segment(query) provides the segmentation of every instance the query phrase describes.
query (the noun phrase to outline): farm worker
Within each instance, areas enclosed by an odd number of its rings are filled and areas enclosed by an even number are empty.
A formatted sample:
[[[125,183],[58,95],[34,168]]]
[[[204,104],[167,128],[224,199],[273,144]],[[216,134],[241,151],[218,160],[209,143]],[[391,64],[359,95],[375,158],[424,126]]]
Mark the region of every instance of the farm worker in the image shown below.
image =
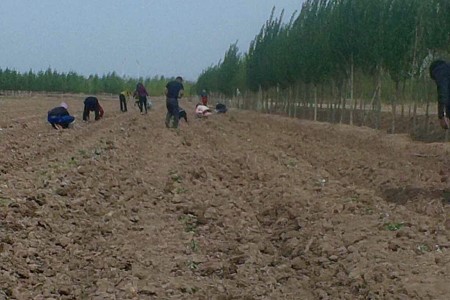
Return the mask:
[[[171,119],[173,118],[173,128],[178,128],[179,116],[179,105],[178,101],[183,95],[184,91],[183,80],[181,76],[177,76],[175,80],[171,81],[166,85],[165,89],[166,101],[166,105],[167,111],[165,123],[166,127],[169,128]]]
[[[436,60],[431,63],[429,70],[431,78],[434,80],[437,86],[438,98],[438,117],[440,121],[440,126],[445,129],[448,129],[450,125],[450,63],[442,60]]]
[[[70,124],[74,122],[75,121],[75,117],[71,116],[68,111],[68,106],[65,102],[61,102],[60,106],[54,108],[49,111],[48,112],[48,117],[47,119],[54,129],[57,129],[68,128]]]
[[[147,113],[148,108],[147,103],[147,99],[148,93],[146,89],[143,84],[139,82],[136,87],[136,89],[134,93],[134,96],[138,98],[139,100],[138,104],[141,114],[144,114],[143,110],[144,111],[145,109],[145,114],[148,114]]]
[[[131,95],[131,94],[128,90],[124,90],[126,91],[122,91],[119,95],[120,107],[121,112],[127,112],[127,101]]]
[[[227,112],[227,108],[225,104],[219,103],[218,103],[215,108],[215,111],[218,113],[225,113]]]
[[[208,95],[205,89],[204,88],[200,94],[201,99],[201,103],[205,106],[207,106],[208,102]]]
[[[90,113],[92,110],[95,114],[95,119],[96,121],[103,117],[104,113],[104,111],[99,102],[97,98],[93,96],[88,96],[84,101],[84,103],[83,120],[88,122]]]
[[[212,112],[210,108],[206,106],[199,103],[196,105],[195,112],[196,116],[199,117],[206,117],[212,114]]]

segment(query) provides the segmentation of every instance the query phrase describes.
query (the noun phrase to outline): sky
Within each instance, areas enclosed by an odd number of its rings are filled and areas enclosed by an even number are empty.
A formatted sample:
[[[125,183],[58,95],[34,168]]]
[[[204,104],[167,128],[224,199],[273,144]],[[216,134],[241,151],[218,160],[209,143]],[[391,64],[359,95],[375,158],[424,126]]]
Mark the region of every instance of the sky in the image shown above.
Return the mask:
[[[284,19],[287,23],[294,12],[299,13],[304,0],[0,0],[0,69],[10,68],[22,72],[46,70],[50,68],[59,72],[73,71],[85,76],[92,74],[102,75],[115,71],[118,75],[132,77],[181,76],[189,80],[196,80],[203,70],[218,63],[224,56],[230,45],[236,42],[241,53],[246,53],[251,42],[268,19],[274,6],[276,18],[284,11]]]

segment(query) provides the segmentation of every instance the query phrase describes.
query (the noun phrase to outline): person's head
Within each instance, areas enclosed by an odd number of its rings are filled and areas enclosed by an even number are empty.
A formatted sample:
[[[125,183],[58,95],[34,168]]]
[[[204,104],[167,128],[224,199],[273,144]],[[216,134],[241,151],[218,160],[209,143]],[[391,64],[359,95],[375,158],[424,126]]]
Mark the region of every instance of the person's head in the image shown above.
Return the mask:
[[[59,105],[62,107],[66,109],[68,109],[68,104],[64,102],[63,102]]]
[[[435,79],[433,73],[436,68],[446,63],[445,61],[441,59],[436,59],[438,60],[434,60],[430,65],[429,69],[430,77],[433,79]]]
[[[181,83],[183,82],[183,78],[181,76],[177,76],[176,78],[176,82],[177,81]]]

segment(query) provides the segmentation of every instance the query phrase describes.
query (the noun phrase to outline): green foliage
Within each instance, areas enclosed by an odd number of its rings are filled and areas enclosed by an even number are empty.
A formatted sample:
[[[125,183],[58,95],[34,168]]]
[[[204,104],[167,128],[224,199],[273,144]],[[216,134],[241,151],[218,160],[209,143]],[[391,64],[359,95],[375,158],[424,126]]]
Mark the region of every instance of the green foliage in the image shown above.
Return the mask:
[[[195,92],[199,95],[202,90],[219,92],[224,95],[229,97],[233,96],[236,88],[240,87],[239,83],[242,79],[243,70],[242,65],[242,60],[236,43],[231,45],[225,54],[225,56],[222,62],[215,66],[211,66],[200,75],[195,86]]]
[[[7,68],[3,71],[0,67],[0,90],[28,91],[47,92],[78,93],[92,94],[103,93],[108,93],[117,94],[124,90],[134,91],[138,81],[142,81],[146,87],[151,96],[160,96],[164,95],[165,86],[169,80],[173,80],[176,78],[164,78],[163,76],[143,79],[139,80],[134,78],[124,78],[119,76],[114,72],[100,76],[96,74],[85,77],[71,71],[67,73],[60,73],[50,68],[44,71],[40,71],[36,73],[31,70],[25,73],[21,73]],[[185,82],[185,95],[189,97],[189,92],[192,85],[192,82]]]
[[[342,87],[350,79],[351,69],[368,78],[385,74],[398,86],[400,82],[419,76],[423,76],[427,61],[438,56],[447,56],[450,51],[450,0],[307,0],[303,5],[297,17],[293,15],[289,22],[283,23],[283,12],[276,18],[274,7],[269,18],[249,45],[248,52],[239,56],[235,43],[226,52],[223,60],[217,64],[206,69],[200,76],[197,83],[197,91],[206,88],[211,92],[217,92],[228,96],[237,87],[242,91],[248,90],[255,91],[276,88],[295,87],[300,83],[320,85],[335,83]]]

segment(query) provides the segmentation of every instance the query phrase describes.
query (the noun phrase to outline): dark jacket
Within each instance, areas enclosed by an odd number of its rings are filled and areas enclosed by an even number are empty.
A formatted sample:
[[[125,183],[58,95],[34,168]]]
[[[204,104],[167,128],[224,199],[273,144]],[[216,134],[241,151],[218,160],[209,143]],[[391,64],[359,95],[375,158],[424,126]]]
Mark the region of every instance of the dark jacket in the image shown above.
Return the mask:
[[[446,116],[450,118],[450,63],[440,60],[435,60],[430,66],[430,75],[432,79],[436,82],[438,95],[438,116],[440,119],[444,117],[444,111]]]
[[[58,117],[62,116],[69,115],[69,113],[67,109],[61,106],[59,106],[54,108],[49,111],[48,112],[48,116]]]
[[[99,101],[96,97],[90,96],[85,99],[84,102],[83,120],[86,121],[90,118],[89,117],[90,111],[94,111],[95,116],[95,120],[98,120],[103,117],[104,113],[103,109],[100,105]]]

